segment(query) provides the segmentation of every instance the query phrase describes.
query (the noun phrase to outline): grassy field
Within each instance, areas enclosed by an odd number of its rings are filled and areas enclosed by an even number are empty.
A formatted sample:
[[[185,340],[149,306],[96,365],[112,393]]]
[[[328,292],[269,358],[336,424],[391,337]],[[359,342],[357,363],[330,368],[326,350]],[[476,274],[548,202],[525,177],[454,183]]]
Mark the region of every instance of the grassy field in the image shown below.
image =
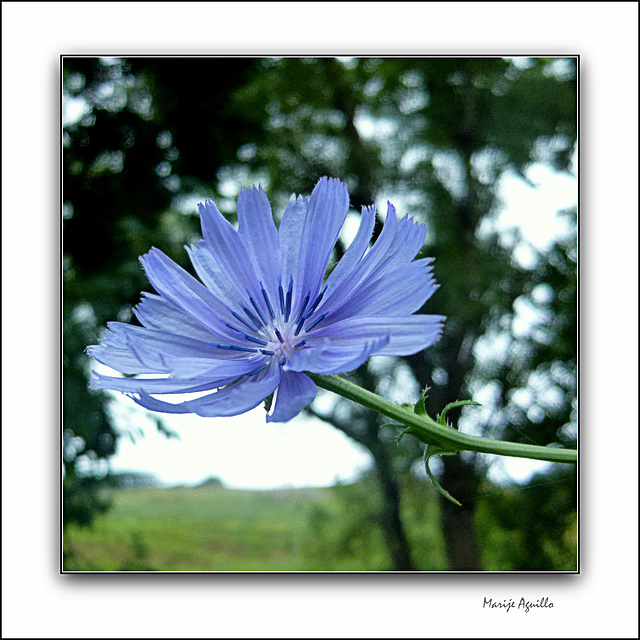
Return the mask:
[[[219,487],[120,489],[111,491],[112,509],[98,518],[92,528],[69,527],[64,535],[64,570],[74,571],[385,571],[393,568],[383,539],[379,520],[382,510],[374,479],[369,476],[354,484],[318,489],[289,489],[266,491],[244,491]],[[571,498],[572,477],[541,477],[539,485],[502,490],[489,486],[478,504],[475,522],[483,569],[503,571],[516,570],[575,571],[577,548],[577,521]],[[410,476],[402,476],[402,517],[415,566],[422,571],[438,571],[447,569],[436,491],[429,483]]]
[[[244,491],[216,487],[113,490],[111,494],[113,507],[89,529],[69,527],[64,536],[64,570],[95,571],[159,570],[172,571],[221,571],[386,570],[391,568],[380,530],[372,514],[376,512],[375,494],[367,479],[356,484],[319,489],[293,489],[262,491]],[[422,496],[417,510],[408,504],[404,518],[409,524],[412,547],[417,550],[416,561],[426,568],[445,569],[442,542],[438,531],[436,502],[424,483],[420,483]]]

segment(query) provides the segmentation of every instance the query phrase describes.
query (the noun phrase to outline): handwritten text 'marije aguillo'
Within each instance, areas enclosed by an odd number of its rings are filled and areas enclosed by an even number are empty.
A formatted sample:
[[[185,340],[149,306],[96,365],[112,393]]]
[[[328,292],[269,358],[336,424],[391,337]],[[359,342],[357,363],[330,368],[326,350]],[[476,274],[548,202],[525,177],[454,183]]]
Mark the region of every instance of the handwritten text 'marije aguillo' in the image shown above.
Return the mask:
[[[496,609],[501,609],[508,613],[512,609],[524,611],[526,614],[533,609],[550,609],[554,606],[552,602],[549,602],[549,598],[545,597],[538,600],[532,601],[526,599],[522,596],[518,602],[512,599],[494,600],[492,598],[483,597],[483,608]]]

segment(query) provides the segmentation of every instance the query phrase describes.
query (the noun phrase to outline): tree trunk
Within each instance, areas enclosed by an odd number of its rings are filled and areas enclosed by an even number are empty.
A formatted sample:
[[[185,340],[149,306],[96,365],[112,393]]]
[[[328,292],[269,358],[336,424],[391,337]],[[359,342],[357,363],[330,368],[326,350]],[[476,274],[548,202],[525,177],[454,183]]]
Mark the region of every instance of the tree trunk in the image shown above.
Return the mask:
[[[442,486],[463,505],[459,506],[440,496],[441,521],[449,569],[453,571],[481,571],[479,550],[476,536],[474,523],[477,487],[477,480],[472,466],[462,460],[459,455],[443,457],[444,471],[440,479]]]
[[[405,534],[400,512],[400,491],[393,472],[390,457],[386,447],[380,443],[380,446],[370,447],[370,450],[374,456],[376,477],[379,483],[383,500],[383,507],[380,517],[380,524],[392,561],[393,571],[411,571],[415,570],[411,557],[409,544]]]

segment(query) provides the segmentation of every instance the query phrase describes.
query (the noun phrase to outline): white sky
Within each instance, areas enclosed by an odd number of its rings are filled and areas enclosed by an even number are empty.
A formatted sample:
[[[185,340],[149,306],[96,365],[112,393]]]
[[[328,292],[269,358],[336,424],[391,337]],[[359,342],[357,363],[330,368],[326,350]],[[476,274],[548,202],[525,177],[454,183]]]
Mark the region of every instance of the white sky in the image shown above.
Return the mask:
[[[146,434],[134,444],[126,437],[120,439],[117,454],[111,458],[111,469],[153,472],[164,482],[171,484],[195,484],[212,475],[218,476],[228,486],[238,488],[263,488],[313,486],[329,486],[338,479],[345,482],[355,480],[360,472],[372,466],[370,454],[334,428],[319,421],[298,417],[286,424],[266,424],[262,404],[247,414],[232,418],[203,418],[193,415],[159,414],[169,427],[180,434],[181,440],[168,439],[157,431],[155,425],[144,417],[147,412],[119,393],[115,405],[123,415],[122,424],[130,420]],[[502,208],[495,221],[503,232],[516,227],[535,248],[545,249],[554,238],[565,231],[565,222],[556,215],[557,211],[576,205],[577,189],[575,177],[556,173],[544,165],[533,164],[526,176],[539,187],[533,188],[517,176],[505,175],[501,182]],[[543,462],[513,458],[502,458],[491,474],[492,481],[500,482],[512,478],[525,483],[533,473],[549,466]],[[529,251],[524,247],[515,251],[517,256],[525,265],[530,259]]]
[[[156,473],[164,482],[171,484],[195,484],[210,476],[220,477],[227,487],[257,489],[281,487],[329,486],[338,481],[349,482],[355,480],[360,472],[371,467],[371,457],[365,449],[354,444],[341,432],[317,420],[298,417],[284,424],[266,423],[263,405],[243,415],[229,418],[202,418],[194,414],[178,415],[162,414],[164,422],[180,435],[180,439],[167,438],[144,416],[147,412],[126,398],[116,401],[121,410],[126,407],[129,420],[144,430],[145,436],[134,444],[129,437],[119,439],[118,454],[111,459],[112,470],[136,470]]]

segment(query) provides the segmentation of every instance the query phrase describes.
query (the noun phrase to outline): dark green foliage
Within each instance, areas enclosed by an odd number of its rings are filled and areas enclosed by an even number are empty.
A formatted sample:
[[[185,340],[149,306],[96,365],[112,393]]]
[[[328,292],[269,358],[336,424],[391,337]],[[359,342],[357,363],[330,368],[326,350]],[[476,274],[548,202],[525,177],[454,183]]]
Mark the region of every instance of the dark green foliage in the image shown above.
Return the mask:
[[[577,565],[576,510],[576,485],[575,468],[556,468],[548,473],[535,475],[526,487],[514,486],[497,490],[493,487],[487,489],[486,493],[480,495],[479,502],[478,532],[482,547],[484,565],[496,570],[529,571],[550,571],[557,570],[576,571]]]
[[[94,494],[95,481],[76,477],[106,473],[105,460],[116,451],[117,436],[106,408],[107,394],[87,391],[89,362],[84,353],[86,346],[97,342],[101,328],[110,320],[130,321],[141,291],[150,289],[137,258],[155,245],[186,266],[183,245],[199,231],[197,218],[178,212],[172,205],[177,194],[211,193],[219,166],[234,159],[237,149],[252,130],[250,123],[240,123],[241,114],[224,109],[230,95],[256,63],[250,59],[208,60],[166,59],[101,60],[93,58],[66,58],[63,67],[64,89],[70,98],[85,101],[85,116],[64,126],[63,149],[63,239],[64,323],[63,327],[64,403],[65,521],[90,522],[98,501]]]

